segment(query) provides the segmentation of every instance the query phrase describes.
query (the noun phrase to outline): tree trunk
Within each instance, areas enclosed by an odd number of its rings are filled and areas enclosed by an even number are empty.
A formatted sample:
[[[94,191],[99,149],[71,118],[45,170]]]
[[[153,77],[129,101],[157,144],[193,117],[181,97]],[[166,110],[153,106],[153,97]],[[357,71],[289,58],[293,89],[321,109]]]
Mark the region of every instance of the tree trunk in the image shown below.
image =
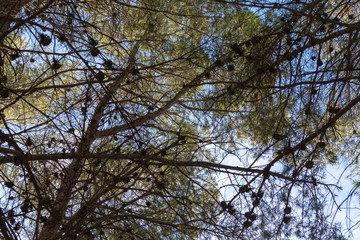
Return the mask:
[[[0,0],[0,39],[3,39],[4,36],[2,36],[9,28],[13,17],[15,17],[26,4],[27,4],[32,1],[30,0],[24,0],[14,1],[4,0]]]

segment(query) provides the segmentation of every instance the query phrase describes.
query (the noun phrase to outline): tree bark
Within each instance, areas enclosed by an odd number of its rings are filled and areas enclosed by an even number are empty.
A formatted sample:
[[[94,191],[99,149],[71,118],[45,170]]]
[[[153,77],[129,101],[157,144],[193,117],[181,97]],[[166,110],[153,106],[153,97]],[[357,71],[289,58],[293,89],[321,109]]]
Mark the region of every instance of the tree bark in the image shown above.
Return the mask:
[[[9,28],[12,20],[21,10],[24,6],[32,1],[33,0],[24,0],[14,1],[4,0],[0,0],[0,36],[6,32]]]

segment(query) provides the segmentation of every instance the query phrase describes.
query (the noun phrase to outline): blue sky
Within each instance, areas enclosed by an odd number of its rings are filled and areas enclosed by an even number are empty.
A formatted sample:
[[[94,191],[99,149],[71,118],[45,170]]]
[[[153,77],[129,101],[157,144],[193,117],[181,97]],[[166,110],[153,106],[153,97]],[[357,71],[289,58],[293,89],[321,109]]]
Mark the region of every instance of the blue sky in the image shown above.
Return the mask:
[[[321,181],[324,183],[338,185],[342,189],[336,188],[337,190],[333,191],[334,195],[328,194],[326,200],[327,204],[325,207],[325,212],[329,217],[329,221],[336,223],[336,222],[341,223],[343,235],[349,239],[357,239],[357,236],[360,236],[360,217],[359,198],[357,192],[350,198],[347,197],[354,191],[354,183],[348,177],[352,168],[348,168],[343,164],[330,165],[329,163],[324,171],[326,177]],[[227,187],[223,187],[221,193],[224,200],[230,200],[237,192],[235,188],[229,186],[231,183],[226,173],[219,173],[217,176],[219,186],[224,186],[228,185]],[[235,166],[243,166],[244,164],[239,161],[239,159],[233,156],[227,156],[222,163],[223,164]],[[267,164],[266,160],[260,158],[256,165]],[[280,164],[274,167],[273,171],[279,170],[281,166]],[[334,202],[332,196],[335,196],[336,202]]]

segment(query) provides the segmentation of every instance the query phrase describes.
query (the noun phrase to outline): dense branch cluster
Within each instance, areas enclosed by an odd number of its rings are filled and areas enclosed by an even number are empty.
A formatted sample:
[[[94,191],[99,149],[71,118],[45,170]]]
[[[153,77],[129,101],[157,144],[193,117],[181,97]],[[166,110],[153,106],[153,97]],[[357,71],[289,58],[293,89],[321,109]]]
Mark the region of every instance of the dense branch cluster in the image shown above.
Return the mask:
[[[303,239],[344,239],[339,226],[332,222],[324,208],[329,203],[336,203],[335,193],[339,187],[326,181],[324,168],[329,164],[340,163],[351,166],[357,178],[359,78],[359,10],[357,1],[232,1],[214,0],[174,1],[60,0],[12,1],[0,0],[0,202],[0,231],[4,239],[176,239],[289,239],[291,235]]]

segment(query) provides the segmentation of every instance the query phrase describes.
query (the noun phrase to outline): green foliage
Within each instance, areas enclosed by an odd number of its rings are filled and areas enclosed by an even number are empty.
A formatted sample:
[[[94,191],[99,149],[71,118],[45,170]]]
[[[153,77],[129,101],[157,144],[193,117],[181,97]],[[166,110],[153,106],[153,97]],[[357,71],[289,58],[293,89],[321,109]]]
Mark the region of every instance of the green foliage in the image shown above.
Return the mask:
[[[5,239],[161,239],[288,239],[294,237],[308,239],[343,239],[339,226],[328,221],[325,204],[335,192],[336,186],[327,183],[324,170],[329,163],[354,165],[353,175],[357,177],[358,135],[358,50],[357,16],[351,2],[311,2],[297,1],[281,2],[172,1],[112,1],[61,1],[24,1],[0,5],[0,12],[9,12],[9,16],[1,18],[0,75],[1,133],[0,164],[1,193],[0,230]]]

